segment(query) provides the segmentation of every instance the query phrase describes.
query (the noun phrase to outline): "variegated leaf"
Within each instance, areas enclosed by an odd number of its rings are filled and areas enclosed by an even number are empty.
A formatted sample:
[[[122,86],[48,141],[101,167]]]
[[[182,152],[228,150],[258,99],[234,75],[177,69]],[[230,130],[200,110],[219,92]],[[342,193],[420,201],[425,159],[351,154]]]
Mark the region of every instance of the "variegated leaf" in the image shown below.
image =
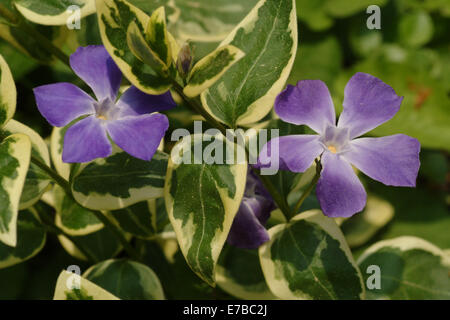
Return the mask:
[[[56,300],[120,300],[117,297],[93,283],[86,279],[80,276],[65,270],[61,272],[58,278],[53,299]]]
[[[165,205],[165,202],[164,198],[160,198],[156,199],[153,199],[148,201],[149,207],[152,217],[152,224],[155,223],[154,227],[157,231],[158,233],[163,231],[167,226],[170,226],[170,223],[169,219]],[[155,216],[156,218],[157,219],[153,220]]]
[[[31,143],[29,138],[22,134],[15,134],[4,139],[0,145],[0,235],[0,241],[10,246],[16,246],[17,238],[17,218],[20,198],[23,188],[27,171],[29,166],[31,151]]]
[[[167,67],[164,61],[160,59],[157,53],[151,49],[144,36],[139,29],[136,23],[132,22],[129,26],[127,32],[127,43],[129,48],[134,55],[140,60],[147,65],[151,66],[154,70],[162,72],[166,71]]]
[[[243,124],[256,122],[263,118],[271,109],[277,95],[283,88],[291,70],[295,58],[297,47],[297,18],[294,0],[261,0],[247,16],[219,46],[231,44],[245,52],[245,57],[233,65],[227,73],[211,87],[202,93],[201,97],[203,105],[208,112],[218,120],[232,127]]]
[[[90,210],[82,207],[72,199],[68,197],[62,188],[56,185],[52,189],[53,194],[54,206],[56,211],[55,224],[58,226],[68,234],[75,236],[81,236],[93,233],[103,228],[104,226]]]
[[[19,12],[27,19],[35,23],[45,25],[66,25],[69,21],[73,22],[75,18],[82,18],[95,12],[95,0],[14,0],[15,5]],[[80,9],[79,13],[75,10],[76,8]]]
[[[46,234],[45,230],[42,226],[38,217],[32,210],[28,211],[21,211],[18,218],[17,225],[17,229],[18,239],[16,247],[10,247],[0,242],[0,269],[9,267],[32,258],[40,252],[44,246],[46,241]]]
[[[150,208],[151,204],[150,201],[144,201],[125,208],[118,210],[110,211],[109,214],[116,222],[119,227],[124,231],[137,237],[145,239],[150,238],[156,234],[156,226],[157,220],[156,213],[153,213]]]
[[[50,184],[51,180],[47,174],[35,164],[31,163],[27,174],[24,187],[22,192],[19,206],[21,210],[25,209],[33,205],[39,200]],[[39,134],[27,126],[19,122],[12,119],[6,125],[3,130],[7,135],[11,134],[20,133],[27,135],[30,139],[32,148],[31,153],[32,155],[48,166],[50,166],[50,158],[47,146],[46,144]]]
[[[82,236],[75,236],[78,245],[82,246],[84,251],[88,251],[91,257],[95,258],[97,261],[101,261],[115,257],[123,249],[115,234],[108,228],[103,228],[98,231]],[[80,249],[74,245],[74,243],[62,235],[58,235],[58,239],[65,250],[72,256],[81,260],[89,260]]]
[[[350,218],[344,220],[340,226],[350,247],[357,247],[363,245],[368,241],[382,228],[391,221],[394,215],[394,207],[388,202],[375,196],[368,194],[367,203],[364,211]]]
[[[166,172],[168,160],[168,155],[159,151],[156,152],[151,161],[146,161],[135,158],[122,151],[117,151],[110,157],[103,159],[99,159],[87,164],[82,165],[74,176],[72,186],[73,194],[76,200],[83,206],[90,209],[99,210],[114,210],[121,209],[141,201],[157,198],[163,196],[164,179]]]
[[[260,247],[259,253],[262,269],[267,283],[274,294],[283,299],[360,299],[364,298],[364,288],[361,275],[342,233],[332,218],[326,218],[320,210],[310,210],[296,216],[288,223],[276,225],[269,230],[270,240]]]
[[[164,5],[153,12],[151,16],[148,24],[146,27],[146,39],[151,47],[152,47],[158,56],[167,66],[171,65],[173,56],[171,50],[172,48],[170,42],[166,24],[166,18]]]
[[[83,275],[83,277],[115,295],[121,299],[128,300],[164,300],[164,293],[161,284],[156,274],[148,267],[140,263],[123,259],[115,260],[110,259],[95,265],[88,269]]]
[[[216,273],[217,285],[226,292],[240,299],[251,300],[268,300],[277,298],[270,290],[267,285],[261,267],[257,250],[248,250],[230,246],[226,246],[220,256],[216,269]]]
[[[142,91],[151,94],[161,94],[167,91],[171,85],[170,81],[161,77],[150,67],[137,58],[130,50],[127,43],[127,32],[131,23],[136,23],[141,33],[143,33],[151,18],[141,10],[124,0],[96,0],[97,13],[98,17],[100,32],[104,46],[128,80]]]
[[[358,260],[358,264],[363,272],[365,282],[368,287],[367,294],[369,299],[443,300],[450,300],[450,280],[449,276],[450,266],[450,256],[434,245],[420,238],[409,236],[405,236],[382,241],[376,243],[370,247],[362,254]],[[377,277],[379,277],[378,286],[377,283]]]
[[[225,45],[227,46],[220,47],[202,59],[194,66],[189,76],[187,85],[184,89],[184,93],[189,97],[194,97],[200,95],[205,90],[213,85],[230,67],[243,58],[245,54],[239,49],[231,45]]]
[[[69,127],[67,126],[62,128],[54,127],[51,135],[50,144],[50,153],[52,162],[58,174],[67,180],[69,179],[70,173],[70,168],[71,168],[70,164],[63,162],[62,157],[64,138],[65,133]]]
[[[245,186],[247,167],[245,161],[233,165],[219,164],[207,164],[211,159],[205,157],[202,163],[198,157],[211,145],[204,147],[201,134],[186,137],[173,148],[169,164],[165,187],[165,194],[166,206],[170,220],[176,233],[179,244],[187,262],[193,271],[210,285],[215,286],[215,266],[242,198]],[[221,136],[217,135],[212,143],[219,142],[219,148],[226,147],[235,150],[239,147],[226,140]]]
[[[15,83],[8,65],[7,64],[2,55],[0,55],[0,128],[12,118],[15,112],[16,106],[16,100],[17,96]]]

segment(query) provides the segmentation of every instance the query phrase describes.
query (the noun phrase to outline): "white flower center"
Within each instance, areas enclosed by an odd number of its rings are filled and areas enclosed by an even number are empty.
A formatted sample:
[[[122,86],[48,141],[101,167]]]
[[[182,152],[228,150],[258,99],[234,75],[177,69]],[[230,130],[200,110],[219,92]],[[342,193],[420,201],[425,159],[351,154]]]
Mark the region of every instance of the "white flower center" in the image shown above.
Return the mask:
[[[348,128],[338,128],[335,126],[328,126],[325,131],[325,133],[321,136],[320,141],[323,146],[325,151],[331,152],[335,154],[344,152],[344,151],[348,150],[350,138],[349,140],[349,132]]]
[[[115,104],[111,99],[107,98],[105,98],[105,99],[101,101],[94,104],[95,111],[95,115],[98,119],[105,120],[114,120],[117,118],[118,112],[119,111]]]

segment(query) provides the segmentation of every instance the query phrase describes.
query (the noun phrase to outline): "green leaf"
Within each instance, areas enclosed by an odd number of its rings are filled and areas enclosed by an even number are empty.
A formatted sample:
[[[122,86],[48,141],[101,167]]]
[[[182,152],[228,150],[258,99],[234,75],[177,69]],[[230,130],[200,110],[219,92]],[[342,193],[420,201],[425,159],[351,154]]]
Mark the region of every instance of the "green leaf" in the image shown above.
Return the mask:
[[[193,271],[210,285],[214,286],[214,269],[220,253],[230,230],[232,222],[239,207],[245,187],[247,167],[245,162],[233,165],[219,164],[206,164],[207,158],[203,162],[196,158],[192,164],[184,163],[182,158],[187,155],[191,161],[196,149],[204,150],[203,146],[202,135],[195,135],[186,137],[174,147],[169,163],[165,187],[165,194],[166,206],[170,220],[176,233],[179,244],[187,262]],[[217,134],[215,141],[230,148],[238,147]]]
[[[280,224],[269,229],[270,241],[262,245],[259,250],[262,269],[267,283],[274,294],[283,299],[360,299],[364,297],[364,289],[360,272],[340,230],[333,220],[324,216],[320,210],[310,210],[296,216],[287,224]]]
[[[103,288],[121,299],[128,300],[164,300],[164,293],[161,284],[156,274],[148,266],[136,262],[123,259],[119,260],[107,260],[93,266],[84,273],[83,277]]]
[[[435,300],[439,299],[446,300],[450,299],[450,279],[448,273],[450,269],[450,256],[437,247],[426,241],[420,238],[409,236],[406,236],[378,242],[365,251],[362,256],[358,259],[358,263],[364,275],[365,281],[368,284],[372,282],[369,278],[373,275],[367,271],[368,267],[374,265],[380,267],[380,289],[375,288],[367,291],[368,298],[373,299],[380,299]]]
[[[88,251],[92,257],[93,257],[98,261],[109,259],[119,254],[122,249],[122,246],[117,237],[109,228],[103,228],[98,231],[86,235],[73,237],[77,240],[77,244],[81,245],[85,251]],[[81,260],[88,260],[87,258],[75,244],[61,234],[58,239],[65,250],[72,256]]]
[[[39,253],[45,245],[46,239],[46,232],[42,227],[39,220],[32,211],[21,211],[18,218],[17,225],[17,229],[18,239],[17,244],[14,248],[1,243],[0,244],[0,269],[9,267],[30,259]]]
[[[95,284],[84,278],[71,272],[66,271],[62,271],[58,278],[53,299],[56,300],[118,300],[120,299]],[[79,287],[76,287],[78,283]]]
[[[220,47],[196,63],[189,75],[187,86],[184,89],[184,93],[189,97],[194,97],[199,95],[208,88],[212,86],[225,72],[246,55],[239,49],[231,45],[225,45],[227,46]]]
[[[23,188],[27,171],[29,166],[31,150],[31,146],[30,139],[26,136],[22,134],[15,134],[4,139],[0,146],[0,236],[0,241],[10,246],[16,246],[17,240],[17,220],[20,198]]]
[[[212,2],[208,0],[175,0],[174,4],[179,16],[173,24],[177,37],[186,40],[206,42],[219,41],[223,40],[257,3],[257,0],[248,0],[244,1],[238,0],[216,0]]]
[[[157,212],[153,213],[150,208],[151,204],[150,201],[143,201],[123,209],[111,211],[109,213],[112,218],[116,221],[118,226],[124,231],[137,237],[145,239],[152,237],[156,234],[156,213]]]
[[[75,236],[81,236],[96,232],[104,227],[104,226],[89,209],[84,208],[67,196],[64,190],[60,186],[55,185],[52,190],[54,203],[54,207],[56,211],[56,215],[55,224],[65,231],[67,234]]]
[[[216,269],[216,277],[218,286],[229,294],[241,299],[252,300],[261,300],[276,299],[267,286],[261,267],[257,250],[248,250],[230,246],[226,246],[220,256]]]
[[[218,120],[233,128],[241,124],[253,123],[263,118],[271,109],[277,95],[283,88],[291,70],[295,58],[297,47],[297,23],[295,5],[294,0],[261,0],[247,16],[219,46],[230,44],[240,49],[245,53],[245,57],[233,65],[226,74],[210,88],[203,92],[201,96],[203,105],[208,112]]]
[[[382,228],[391,221],[394,215],[394,207],[388,202],[375,196],[368,194],[367,203],[364,211],[346,220],[341,224],[341,228],[350,247],[357,247],[363,245],[369,240]]]
[[[38,63],[27,56],[10,45],[2,39],[0,39],[0,51],[5,59],[8,63],[12,74],[13,74],[16,81],[20,80],[23,76],[27,74],[33,70],[38,66]]]
[[[5,60],[1,54],[0,57],[0,128],[12,118],[15,112],[16,106],[16,98],[17,96],[15,83],[10,70]]]
[[[51,181],[47,174],[35,164],[31,163],[27,174],[19,205],[20,210],[28,208],[36,203],[47,189]],[[31,142],[32,149],[31,154],[48,166],[50,166],[50,158],[47,146],[46,144],[39,134],[27,126],[19,122],[11,119],[2,130],[8,135],[18,133],[24,134],[28,136]]]
[[[37,60],[41,63],[46,64],[53,62],[56,59],[44,49],[39,41],[35,38],[30,36],[26,31],[8,24],[4,24],[0,23],[0,38],[2,38],[20,51]],[[62,46],[66,39],[67,34],[68,34],[66,26],[62,27],[50,27],[41,25],[29,24],[29,27],[35,29],[36,32],[39,32],[57,47]]]
[[[35,23],[45,25],[65,25],[71,16],[74,14],[73,11],[66,11],[69,7],[74,5],[80,7],[80,18],[84,17],[95,12],[95,0],[14,0],[15,6],[25,18]]]
[[[96,160],[88,164],[82,165],[74,176],[72,188],[75,199],[84,207],[95,210],[114,210],[121,209],[138,202],[163,196],[164,179],[166,172],[168,160],[168,155],[159,151],[156,152],[151,161],[146,161],[135,158],[122,151],[118,151],[108,158]]]
[[[105,47],[125,76],[130,82],[142,91],[151,94],[161,94],[167,91],[171,85],[170,81],[161,77],[150,67],[137,58],[130,50],[127,43],[127,32],[131,23],[136,23],[142,34],[148,24],[150,19],[143,11],[124,0],[96,0],[97,12],[101,37]]]
[[[398,38],[400,42],[410,47],[419,47],[429,42],[432,38],[434,29],[433,25],[433,21],[429,14],[423,11],[417,11],[412,13],[407,13],[401,16],[398,28]]]

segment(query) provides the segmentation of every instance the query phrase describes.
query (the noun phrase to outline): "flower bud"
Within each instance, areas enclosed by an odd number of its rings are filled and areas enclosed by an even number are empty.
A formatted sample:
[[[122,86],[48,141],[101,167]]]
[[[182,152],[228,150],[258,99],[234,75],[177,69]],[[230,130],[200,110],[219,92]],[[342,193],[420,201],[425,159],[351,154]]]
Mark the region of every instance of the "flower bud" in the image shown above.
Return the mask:
[[[180,75],[184,78],[186,77],[191,69],[193,61],[193,56],[191,48],[189,42],[185,42],[182,47],[178,55],[177,62],[177,68]]]

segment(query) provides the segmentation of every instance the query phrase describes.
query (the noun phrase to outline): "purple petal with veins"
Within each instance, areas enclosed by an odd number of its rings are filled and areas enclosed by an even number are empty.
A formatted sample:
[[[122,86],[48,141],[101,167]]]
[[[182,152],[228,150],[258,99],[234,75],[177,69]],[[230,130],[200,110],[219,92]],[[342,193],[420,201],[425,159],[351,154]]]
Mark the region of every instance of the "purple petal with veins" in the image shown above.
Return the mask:
[[[170,91],[160,95],[154,95],[146,94],[133,86],[125,91],[117,103],[117,107],[121,109],[120,115],[121,117],[130,116],[135,116],[152,113],[154,112],[168,110],[177,106],[173,99]]]
[[[64,139],[64,144],[62,157],[64,162],[69,163],[82,163],[91,161],[97,158],[101,158],[108,157],[112,151],[111,143],[109,142],[105,128],[102,124],[101,120],[94,116],[90,116],[81,120],[69,128],[66,133]]]
[[[275,110],[278,115],[283,121],[299,125],[306,125],[318,133],[322,133],[326,126],[333,125],[336,123],[334,106],[329,92],[324,82],[317,80],[304,80],[298,82],[296,86],[288,85],[286,89],[279,94],[275,102]]]
[[[92,114],[95,112],[94,107],[95,100],[83,91],[71,83],[58,83],[41,86],[33,89],[38,109],[50,124],[57,127],[62,127],[83,115]]]
[[[396,186],[403,186],[414,187],[420,165],[419,155],[420,151],[420,144],[418,140],[402,134],[395,135],[377,138],[362,138],[356,139],[351,142],[351,151],[344,153],[344,158],[370,177],[387,185]]]
[[[403,97],[398,96],[392,88],[377,78],[368,74],[362,73],[356,73],[348,82],[345,89],[343,105],[344,109],[338,121],[338,127],[348,127],[350,130],[350,138],[352,139],[361,135],[371,130],[392,118],[399,110]]]
[[[114,142],[122,149],[131,155],[137,158],[148,161],[151,160],[159,145],[169,125],[167,117],[162,114],[155,113],[136,117],[127,117],[125,118],[107,122],[106,126],[109,134]]]
[[[98,45],[93,46],[79,47],[70,57],[70,65],[74,72],[89,85],[94,92],[99,101],[109,97],[113,102],[115,100],[122,80],[122,73],[108,53],[104,46]]]

